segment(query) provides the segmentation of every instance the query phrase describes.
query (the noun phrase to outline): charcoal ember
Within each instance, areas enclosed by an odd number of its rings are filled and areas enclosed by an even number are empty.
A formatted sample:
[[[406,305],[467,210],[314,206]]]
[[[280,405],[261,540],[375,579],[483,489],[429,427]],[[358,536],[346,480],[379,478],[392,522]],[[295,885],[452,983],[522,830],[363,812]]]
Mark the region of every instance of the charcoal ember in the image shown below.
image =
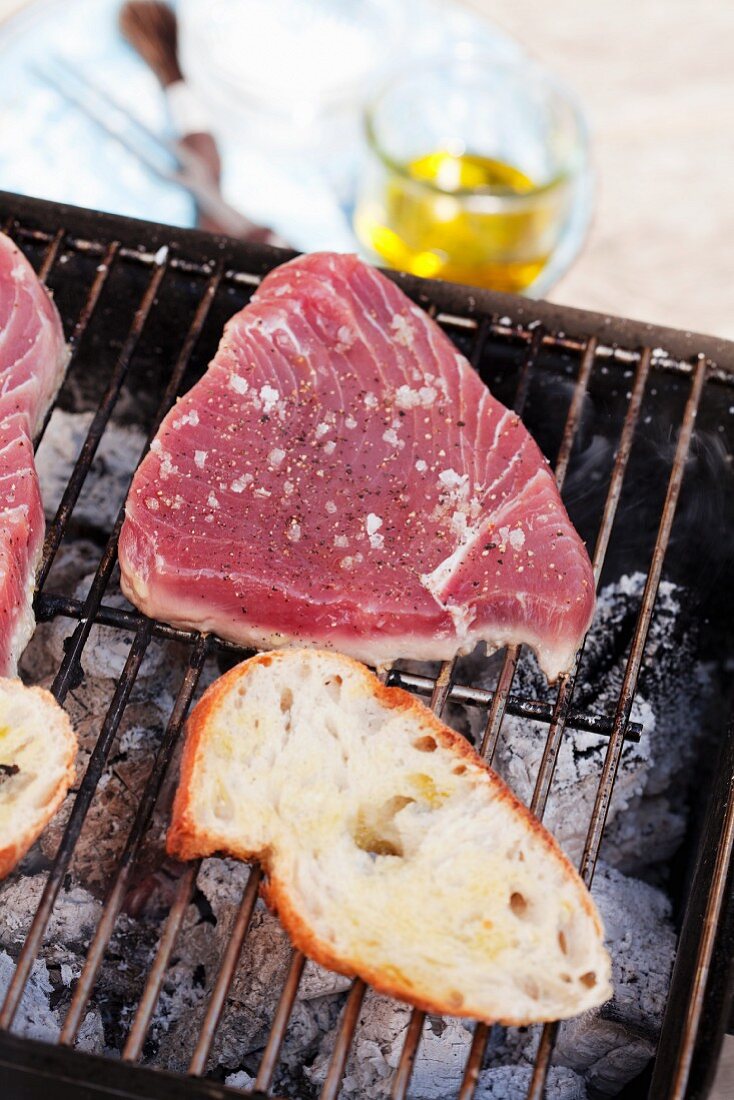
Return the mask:
[[[184,1069],[195,1046],[208,1001],[249,874],[248,866],[232,859],[211,859],[203,861],[197,879],[197,891],[187,912],[173,965],[169,969],[152,1033],[157,1042],[157,1058],[171,1069]],[[276,917],[258,901],[247,934],[212,1051],[212,1063],[220,1068],[237,1069],[247,1056],[263,1049],[292,956],[292,948]],[[302,1058],[305,1049],[317,1042],[320,1034],[319,1022],[325,1007],[317,1003],[345,988],[347,980],[310,963],[305,969],[303,986],[292,1018],[282,1060],[287,1067]]]
[[[63,1012],[57,1008],[59,985],[69,984],[78,974],[73,966],[57,967],[48,967],[45,959],[37,959],[34,963],[13,1023],[15,1033],[31,1038],[53,1043],[57,1041],[63,1021]],[[87,1052],[101,1052],[104,1047],[104,1035],[101,1017],[95,1009],[86,1013],[80,1026],[77,1043],[77,1048]],[[15,964],[7,952],[0,950],[0,1004],[4,998],[15,970]]]
[[[343,1081],[341,1095],[376,1100],[387,1100],[411,1016],[411,1007],[369,990],[366,996]],[[472,1040],[471,1024],[466,1020],[426,1016],[411,1079],[409,1095],[412,1100],[443,1100],[458,1093]],[[476,1095],[487,1100],[506,1100],[526,1097],[531,1071],[526,1064],[510,1066],[492,1066],[480,1072]],[[552,1067],[549,1078],[547,1096],[563,1100],[584,1100],[586,1093],[583,1080],[567,1067]],[[320,1053],[306,1074],[311,1084],[319,1089],[325,1079],[338,1031],[338,1023],[325,1038]]]
[[[14,1023],[14,1030],[21,1035],[48,1042],[54,1042],[58,1036],[59,1024],[56,1014],[52,1009],[50,1003],[54,988],[51,982],[45,962],[39,959],[34,963],[29,980],[22,997]],[[15,964],[7,952],[0,949],[0,1002],[4,997],[15,970]]]
[[[524,1066],[505,1066],[482,1071],[479,1075],[478,1084],[475,1094],[475,1100],[523,1100],[527,1097],[533,1070]],[[583,1079],[568,1068],[559,1066],[551,1066],[548,1072],[544,1095],[545,1100],[586,1100],[587,1092]]]
[[[646,779],[646,791],[653,796],[669,789],[671,784],[690,774],[690,768],[698,753],[703,722],[704,701],[711,688],[696,658],[699,629],[698,620],[686,613],[686,594],[684,589],[667,581],[661,581],[638,681],[637,697],[647,703],[656,718],[650,729],[651,764]],[[574,699],[576,707],[597,708],[612,716],[622,686],[628,654],[646,580],[645,575],[639,572],[621,578],[601,591],[593,627],[588,639]]]
[[[281,1052],[281,1058],[275,1078],[273,1090],[276,1095],[302,1100],[312,1096],[316,1099],[318,1093],[309,1077],[310,1067],[319,1053],[324,1036],[330,1033],[337,1023],[345,998],[341,995],[326,995],[320,997],[296,1001]],[[261,1051],[252,1065],[258,1065]]]
[[[162,696],[151,682],[139,681],[125,713],[70,862],[70,873],[87,888],[101,897],[107,890],[131,828],[140,798],[151,771],[156,750],[161,737],[171,700],[165,691]],[[66,697],[66,705],[79,736],[80,750],[77,762],[77,778],[81,780],[101,730],[114,688],[114,681],[88,677]],[[49,859],[54,856],[73,805],[73,791],[67,798],[61,810],[44,831],[40,843],[41,850]],[[162,831],[158,829],[159,857],[163,860]],[[146,687],[150,688],[150,697],[145,699]]]
[[[229,1087],[243,1090],[251,1090],[254,1086],[255,1078],[245,1071],[240,1070],[225,1077],[225,1085]]]
[[[687,814],[684,801],[677,799],[673,801],[665,794],[649,796],[647,787],[642,795],[631,799],[625,813],[619,815],[606,827],[601,848],[601,857],[626,874],[637,874],[656,885],[664,885],[668,875],[668,863],[676,853],[684,837],[687,823]]]
[[[130,425],[121,426],[112,421],[108,425],[103,435],[73,513],[73,526],[98,531],[105,539],[124,501],[135,464],[144,447],[145,435],[141,429]],[[58,506],[93,417],[92,412],[74,413],[55,408],[45,434],[36,454],[36,462],[46,514],[51,518]]]
[[[686,825],[686,788],[700,741],[708,685],[704,669],[695,662],[696,631],[684,613],[685,592],[665,580],[660,587],[631,717],[644,727],[639,744],[625,744],[607,822],[603,858],[628,872],[654,878],[652,864],[669,858],[681,841]],[[575,689],[574,708],[614,716],[645,582],[645,574],[635,573],[602,588]],[[581,855],[609,738],[566,729],[561,746],[544,821],[574,861]],[[546,725],[506,716],[493,765],[523,801],[530,801],[548,730]],[[517,670],[512,692],[529,699],[551,702],[556,698],[530,653],[524,649]],[[462,660],[459,676],[492,690],[495,684],[502,658],[484,659],[476,653]],[[476,708],[453,708],[452,721],[476,742],[481,740],[485,715]]]
[[[84,954],[101,912],[101,903],[81,886],[65,881],[60,890],[47,929],[45,950],[51,951],[53,960],[59,965],[63,962],[74,963]],[[26,937],[45,886],[45,874],[37,873],[32,875],[15,875],[0,883],[0,946],[14,956],[18,953]]]
[[[543,819],[547,828],[552,832],[573,862],[580,860],[596,796],[602,766],[608,743],[607,737],[577,731],[567,731],[560,745],[553,782]],[[505,720],[493,764],[501,776],[524,803],[530,803],[543,753],[548,727],[509,716]],[[613,820],[628,807],[631,801],[642,794],[646,774],[650,764],[650,737],[651,715],[638,705],[633,710],[633,717],[644,722],[645,727],[640,743],[627,743],[623,750],[608,817]]]

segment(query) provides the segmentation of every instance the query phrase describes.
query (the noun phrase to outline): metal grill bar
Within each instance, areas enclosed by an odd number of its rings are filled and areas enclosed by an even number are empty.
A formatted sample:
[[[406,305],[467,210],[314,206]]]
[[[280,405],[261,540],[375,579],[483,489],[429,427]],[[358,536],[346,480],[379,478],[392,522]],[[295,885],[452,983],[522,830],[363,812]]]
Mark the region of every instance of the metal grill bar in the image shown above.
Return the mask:
[[[123,1060],[133,1062],[140,1057],[152,1016],[159,998],[169,960],[181,927],[186,911],[191,899],[200,865],[200,861],[196,861],[186,866],[180,879],[176,893],[156,955],[153,965],[149,974],[127,1039],[122,1054]]]
[[[413,1009],[393,1082],[391,1093],[392,1100],[403,1100],[407,1094],[425,1019],[425,1013],[418,1009]],[[522,415],[528,397],[531,375],[543,341],[543,330],[539,324],[534,328],[526,356],[521,367],[513,407],[518,416]],[[510,646],[506,650],[488,721],[498,721],[498,733],[504,711],[500,700],[506,700],[513,679],[507,670],[516,668],[520,647]],[[576,421],[570,422],[570,415],[564,433],[564,440],[569,433],[573,435]],[[447,697],[444,693],[441,700],[441,709],[435,712],[440,716]],[[493,713],[499,713],[499,719],[493,719]],[[504,683],[508,686],[505,692]]]
[[[266,1091],[270,1088],[295,1001],[306,960],[304,955],[298,950],[294,950],[285,984],[282,991],[255,1082],[255,1088]]]
[[[595,582],[598,586],[615,518],[650,368],[651,356],[649,348],[641,353],[613,467],[599,531],[597,536],[592,564]],[[542,819],[550,791],[562,738],[568,723],[567,719],[585,643],[585,638],[576,655],[571,672],[560,683],[551,724],[540,763],[530,807],[532,812]],[[490,1031],[485,1024],[480,1023],[476,1026],[458,1100],[471,1100],[475,1090]],[[593,354],[589,361],[589,372],[593,361]],[[496,747],[496,738],[491,750]]]
[[[161,787],[201,673],[208,649],[207,637],[203,636],[190,655],[189,663],[143,793],[125,847],[118,863],[113,883],[105,900],[102,917],[91,942],[82,972],[77,983],[59,1040],[63,1044],[71,1044],[76,1040],[79,1027],[83,1021],[85,1009],[126,894],[135,859],[151,818]]]
[[[208,639],[198,636],[190,659],[190,663],[145,789],[127,844],[117,868],[116,876],[106,902],[104,912],[93,941],[60,1037],[62,1043],[73,1043],[81,1023],[84,1008],[89,997],[124,898],[127,882],[156,801],[166,771],[208,651]],[[221,271],[217,270],[210,278],[195,313],[151,427],[146,448],[175,397],[221,280]],[[114,539],[108,543],[108,558],[113,564],[122,517],[121,510],[115,529]],[[102,572],[105,588],[112,565]],[[152,630],[152,622],[140,616],[140,623],[147,623],[148,631]]]
[[[490,765],[494,757],[505,715],[508,710],[510,694],[521,651],[520,646],[510,646],[506,650],[491,705],[480,748],[481,753]],[[577,380],[565,424],[556,464],[556,481],[560,491],[562,487],[575,438],[576,431],[597,349],[597,341],[592,337],[584,351]],[[520,406],[516,397],[515,410],[521,415],[525,396]]]
[[[141,663],[152,635],[152,622],[141,618],[127,662],[75,802],[64,836],[23,948],[0,1015],[0,1028],[11,1026],[33,963],[36,957],[63,878],[85,819]],[[58,546],[110,415],[118,396],[134,350],[148,316],[165,271],[165,264],[156,267],[133,321],[133,325],[113,372],[113,377],[91,426],[67,489],[74,483],[75,491],[64,509],[64,499],[58,513]],[[84,604],[83,613],[66,649],[65,656],[50,689],[61,703],[79,674],[79,661],[115,562],[117,542],[124,514],[121,509]],[[163,400],[170,403],[180,382],[193,345],[199,333],[220,277],[214,275],[190,329],[189,336]],[[53,548],[47,570],[55,553]]]
[[[674,520],[694,426],[704,388],[708,367],[708,361],[702,356],[697,361],[691,389],[684,413],[662,513],[635,631],[615,714],[614,729],[608,745],[580,865],[580,873],[587,886],[591,886],[624,742],[623,732],[631,710],[665,559]],[[558,1027],[556,1023],[544,1027],[528,1093],[528,1100],[542,1100],[551,1056]]]
[[[252,864],[248,879],[223,958],[201,1030],[199,1039],[188,1069],[189,1075],[199,1075],[204,1072],[216,1031],[236,969],[240,954],[256,903],[262,875],[259,865]]]
[[[51,268],[56,258],[64,236],[64,228],[59,228],[51,239],[46,250],[41,264],[38,270],[38,277],[41,282],[45,284]]]
[[[130,648],[123,672],[119,680],[77,796],[33,920],[22,949],[0,1013],[0,1029],[10,1029],[16,1013],[33,964],[37,956],[48,921],[84,823],[85,818],[114,740],[139,668],[145,655],[150,638],[150,626],[144,623],[139,629]]]
[[[507,319],[493,319],[488,324],[487,333],[493,337],[532,340],[534,321],[524,325],[511,322]],[[655,349],[655,365],[658,370],[680,376],[689,376],[694,372],[690,361],[667,353],[663,347]],[[555,331],[546,331],[543,340],[544,346],[574,353],[582,353],[588,343],[587,339]],[[596,351],[597,357],[624,365],[634,365],[638,359],[638,353],[630,348],[614,343],[599,343]],[[168,262],[169,270],[206,277],[212,273],[211,261],[199,262],[180,255],[170,255]],[[486,319],[438,310],[434,309],[434,315],[439,324],[464,330],[476,330]],[[3,231],[18,238],[47,243],[53,240],[53,233],[16,224],[15,216],[10,216],[5,223]],[[104,242],[68,233],[65,240],[65,248],[86,255],[101,255],[105,247]],[[121,247],[119,254],[120,258],[146,266],[154,266],[158,261],[156,252],[141,248]],[[256,287],[262,280],[262,276],[246,270],[227,268],[224,273],[224,280],[229,283]],[[708,381],[729,387],[734,386],[734,370],[713,362],[710,368]]]
[[[155,268],[147,287],[113,371],[106,391],[95,413],[54,519],[47,532],[42,561],[38,574],[37,584],[40,589],[45,582],[69,521],[110,416],[117,401],[135,349],[154,302],[166,270],[165,263]]]
[[[36,601],[36,611],[39,621],[45,621],[61,616],[78,619],[84,615],[84,601],[63,596],[40,593]],[[509,695],[506,701],[507,714],[542,723],[551,723],[554,709],[550,703],[525,699],[517,695]],[[490,707],[497,691],[475,687],[469,684],[451,682],[448,699],[453,703],[485,708]],[[605,736],[610,735],[613,720],[609,716],[571,709],[567,722],[568,728]],[[431,697],[435,687],[435,678],[392,668],[387,682],[392,686],[399,686],[420,696]],[[95,619],[97,623],[127,631],[135,630],[142,620],[140,613],[100,604]],[[158,621],[152,621],[153,636],[167,639],[194,646],[198,638],[198,632],[179,629]],[[254,651],[217,638],[212,638],[212,648],[245,658]],[[641,723],[629,722],[625,739],[638,742],[642,731]]]

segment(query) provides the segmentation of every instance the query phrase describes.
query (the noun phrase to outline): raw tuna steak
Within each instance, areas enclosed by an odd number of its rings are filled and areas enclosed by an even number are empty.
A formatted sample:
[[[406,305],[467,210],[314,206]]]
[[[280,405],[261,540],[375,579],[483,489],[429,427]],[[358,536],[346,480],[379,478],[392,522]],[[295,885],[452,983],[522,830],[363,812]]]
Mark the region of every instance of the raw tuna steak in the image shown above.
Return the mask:
[[[490,648],[522,641],[533,647],[549,679],[567,669],[593,615],[594,587],[589,559],[566,514],[547,463],[517,416],[498,403],[438,326],[380,273],[348,255],[312,254],[283,265],[266,278],[248,306],[227,323],[220,347],[204,378],[171,410],[134,478],[119,546],[123,590],[145,614],[263,648],[293,642],[332,647],[375,665],[409,655],[419,659],[445,659],[484,640]]]
[[[33,633],[32,602],[35,572],[44,537],[44,518],[31,445],[61,382],[69,358],[57,310],[26,259],[12,241],[0,233],[0,676],[15,675],[18,658]]]

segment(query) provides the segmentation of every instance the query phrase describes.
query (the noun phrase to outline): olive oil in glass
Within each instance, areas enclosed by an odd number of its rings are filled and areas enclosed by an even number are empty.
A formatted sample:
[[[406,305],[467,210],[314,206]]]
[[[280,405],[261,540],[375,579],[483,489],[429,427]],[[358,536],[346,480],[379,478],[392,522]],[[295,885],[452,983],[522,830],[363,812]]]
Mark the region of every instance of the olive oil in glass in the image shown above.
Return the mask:
[[[525,73],[463,59],[398,79],[373,106],[366,118],[368,154],[355,206],[354,226],[361,243],[376,262],[415,274],[519,294],[536,284],[551,260],[568,219],[573,197],[573,164],[579,141],[574,111],[563,102],[557,103],[538,75],[534,86]]]

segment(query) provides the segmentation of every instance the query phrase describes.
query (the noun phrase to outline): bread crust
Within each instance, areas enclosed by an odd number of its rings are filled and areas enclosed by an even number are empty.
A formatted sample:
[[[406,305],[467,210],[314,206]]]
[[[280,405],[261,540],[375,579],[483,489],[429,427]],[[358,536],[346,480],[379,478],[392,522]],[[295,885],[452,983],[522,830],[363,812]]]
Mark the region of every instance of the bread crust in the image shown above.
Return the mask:
[[[9,843],[0,848],[0,880],[4,879],[13,870],[39,837],[45,827],[59,809],[76,777],[75,759],[78,747],[77,738],[67,714],[49,691],[39,687],[26,687],[19,681],[0,680],[0,690],[4,684],[12,684],[11,690],[19,689],[26,693],[34,694],[41,702],[44,712],[52,706],[55,716],[55,733],[64,740],[65,770],[58,778],[54,792],[44,807],[37,813],[33,826]]]
[[[277,650],[255,656],[232,669],[209,687],[189,717],[179,783],[166,843],[168,854],[182,860],[207,857],[216,853],[248,861],[258,860],[266,875],[260,892],[268,905],[276,913],[295,946],[305,955],[321,965],[349,977],[358,976],[378,991],[407,1002],[428,1013],[473,1018],[509,1026],[521,1026],[555,1018],[538,1014],[530,1022],[526,1017],[509,1015],[491,1019],[475,1005],[417,997],[407,983],[387,978],[384,973],[333,951],[329,944],[316,936],[291,900],[287,886],[277,876],[269,850],[250,850],[235,847],[212,831],[203,832],[197,828],[190,814],[193,791],[193,776],[199,750],[206,735],[209,720],[232,687],[259,666],[267,667],[283,656],[293,657],[294,650]],[[463,736],[443,724],[429,708],[409,692],[397,687],[389,687],[376,680],[365,666],[351,658],[339,655],[339,659],[359,674],[366,694],[372,694],[387,709],[405,712],[421,721],[441,745],[479,770],[495,798],[504,801],[545,848],[547,858],[561,865],[564,872],[578,887],[579,901],[599,937],[603,937],[603,927],[595,906],[580,876],[552,836],[488,765]],[[333,651],[304,650],[313,657],[321,652],[333,661]]]

